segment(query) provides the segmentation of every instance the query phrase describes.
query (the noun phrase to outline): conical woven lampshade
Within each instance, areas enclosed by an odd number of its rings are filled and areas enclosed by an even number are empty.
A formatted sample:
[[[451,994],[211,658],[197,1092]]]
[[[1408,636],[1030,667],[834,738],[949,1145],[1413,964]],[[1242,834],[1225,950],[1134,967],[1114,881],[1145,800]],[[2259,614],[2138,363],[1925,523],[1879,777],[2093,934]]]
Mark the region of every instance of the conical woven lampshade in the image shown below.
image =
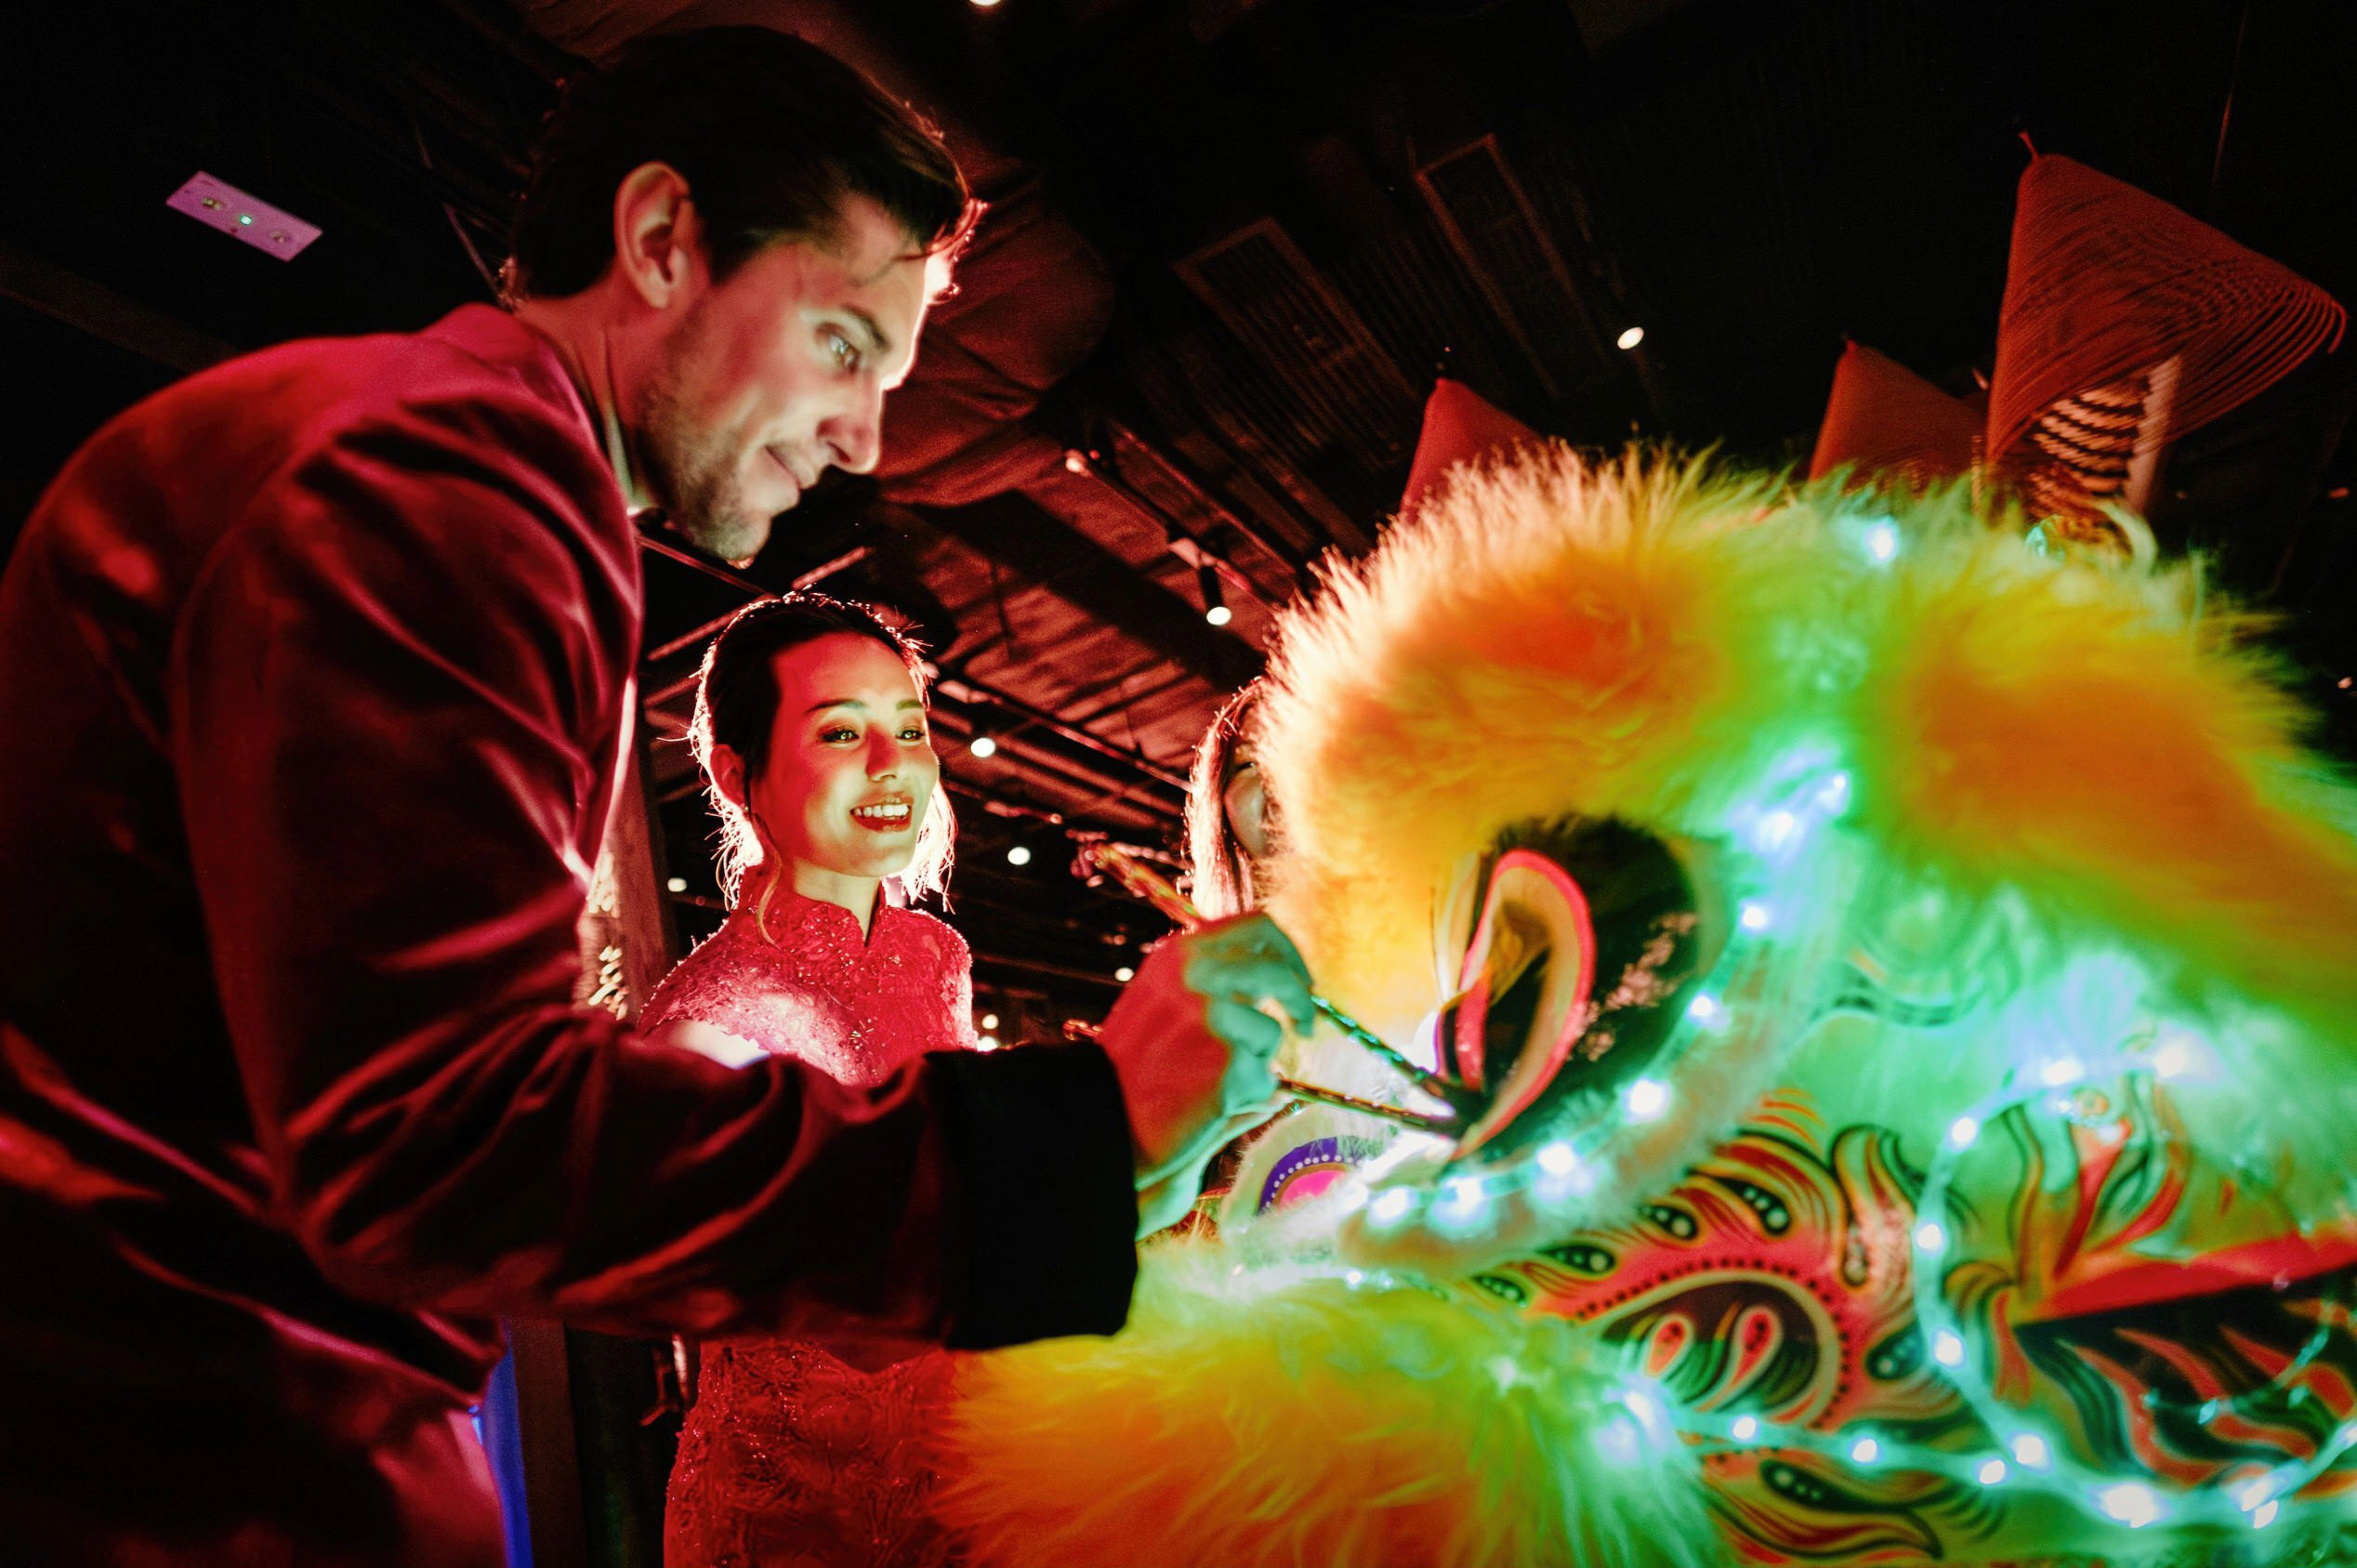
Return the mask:
[[[2345,310],[2324,291],[2158,199],[2062,156],[2035,156],[2021,179],[1991,392],[1986,449],[1993,465],[2021,473],[2062,465],[2094,483],[2097,494],[2115,494],[2129,469],[2129,449],[2154,449],[2246,402],[2321,348],[2338,345]]]
[[[1426,405],[1419,441],[1400,506],[1400,515],[1408,516],[1439,487],[1449,470],[1463,463],[1504,454],[1523,443],[1541,440],[1535,431],[1489,402],[1464,384],[1444,378],[1437,381]]]
[[[1892,471],[1917,481],[1963,473],[1972,466],[1982,423],[1980,412],[1970,402],[1953,397],[1873,349],[1851,342],[1837,365],[1833,386],[1810,468],[1811,480],[1848,465],[1863,479]]]

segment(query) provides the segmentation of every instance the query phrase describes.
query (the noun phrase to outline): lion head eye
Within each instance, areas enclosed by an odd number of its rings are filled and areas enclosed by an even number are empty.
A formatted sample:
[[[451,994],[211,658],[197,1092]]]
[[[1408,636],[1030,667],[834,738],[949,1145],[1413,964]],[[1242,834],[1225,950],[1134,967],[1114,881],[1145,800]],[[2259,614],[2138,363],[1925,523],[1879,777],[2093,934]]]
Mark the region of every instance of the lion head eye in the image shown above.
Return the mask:
[[[1700,966],[1701,921],[1690,879],[1677,855],[1661,839],[1616,820],[1576,820],[1517,831],[1502,839],[1483,871],[1481,903],[1457,969],[1455,995],[1440,1017],[1437,1032],[1442,1072],[1487,1093],[1490,1106],[1462,1140],[1467,1153],[1498,1137],[1534,1108],[1564,1102],[1587,1091],[1613,1092],[1639,1077],[1663,1048]]]

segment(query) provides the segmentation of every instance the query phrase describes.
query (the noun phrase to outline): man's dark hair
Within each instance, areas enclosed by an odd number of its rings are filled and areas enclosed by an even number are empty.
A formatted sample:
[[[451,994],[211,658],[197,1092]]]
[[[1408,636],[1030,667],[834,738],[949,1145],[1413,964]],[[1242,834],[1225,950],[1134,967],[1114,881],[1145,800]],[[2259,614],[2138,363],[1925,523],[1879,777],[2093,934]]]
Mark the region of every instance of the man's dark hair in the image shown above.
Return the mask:
[[[623,178],[645,163],[667,164],[686,180],[702,224],[716,282],[772,242],[835,239],[847,197],[873,199],[928,255],[961,244],[978,211],[961,172],[934,127],[859,72],[800,38],[763,27],[725,27],[663,35],[636,44],[609,68],[570,81],[535,152],[529,181],[514,224],[506,288],[510,297],[570,296],[594,284],[613,257],[613,201]]]

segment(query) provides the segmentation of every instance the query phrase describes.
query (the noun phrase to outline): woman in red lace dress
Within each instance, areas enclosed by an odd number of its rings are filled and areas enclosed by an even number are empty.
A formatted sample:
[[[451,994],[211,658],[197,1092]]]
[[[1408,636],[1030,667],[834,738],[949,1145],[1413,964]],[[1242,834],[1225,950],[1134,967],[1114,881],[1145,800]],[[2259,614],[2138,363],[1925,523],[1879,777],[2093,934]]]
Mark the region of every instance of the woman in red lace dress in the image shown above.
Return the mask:
[[[673,1025],[673,1038],[725,1059],[752,1061],[763,1052],[798,1056],[850,1086],[871,1086],[922,1051],[972,1048],[970,960],[966,944],[946,924],[902,905],[946,880],[953,824],[926,725],[922,666],[911,647],[862,608],[802,594],[749,606],[714,641],[703,671],[691,740],[723,824],[723,869],[732,911],[722,927],[673,971],[648,1004],[645,1026]],[[920,1455],[922,1427],[947,1394],[948,1357],[938,1351],[893,1364],[856,1347],[801,1339],[731,1339],[704,1345],[698,1399],[689,1416],[669,1490],[665,1568],[923,1567],[950,1560],[927,1505],[932,1478]]]

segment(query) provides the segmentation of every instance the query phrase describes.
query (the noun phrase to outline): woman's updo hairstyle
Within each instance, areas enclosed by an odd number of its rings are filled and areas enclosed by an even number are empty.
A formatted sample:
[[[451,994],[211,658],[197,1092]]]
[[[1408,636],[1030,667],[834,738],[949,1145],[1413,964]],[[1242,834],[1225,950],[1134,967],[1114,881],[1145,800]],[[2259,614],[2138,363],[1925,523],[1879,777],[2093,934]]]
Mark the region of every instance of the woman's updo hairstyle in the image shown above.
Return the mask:
[[[864,606],[805,591],[753,602],[735,614],[708,646],[702,665],[689,742],[705,780],[707,797],[720,823],[719,866],[724,895],[732,908],[738,903],[746,875],[764,860],[760,837],[745,807],[729,798],[717,784],[712,765],[713,747],[726,744],[743,759],[746,795],[766,768],[781,700],[774,665],[776,654],[827,636],[846,633],[868,638],[891,650],[905,665],[921,700],[928,697],[927,672],[917,646]],[[946,788],[936,788],[919,829],[912,861],[905,871],[887,880],[902,903],[945,889],[952,863],[955,822]]]

